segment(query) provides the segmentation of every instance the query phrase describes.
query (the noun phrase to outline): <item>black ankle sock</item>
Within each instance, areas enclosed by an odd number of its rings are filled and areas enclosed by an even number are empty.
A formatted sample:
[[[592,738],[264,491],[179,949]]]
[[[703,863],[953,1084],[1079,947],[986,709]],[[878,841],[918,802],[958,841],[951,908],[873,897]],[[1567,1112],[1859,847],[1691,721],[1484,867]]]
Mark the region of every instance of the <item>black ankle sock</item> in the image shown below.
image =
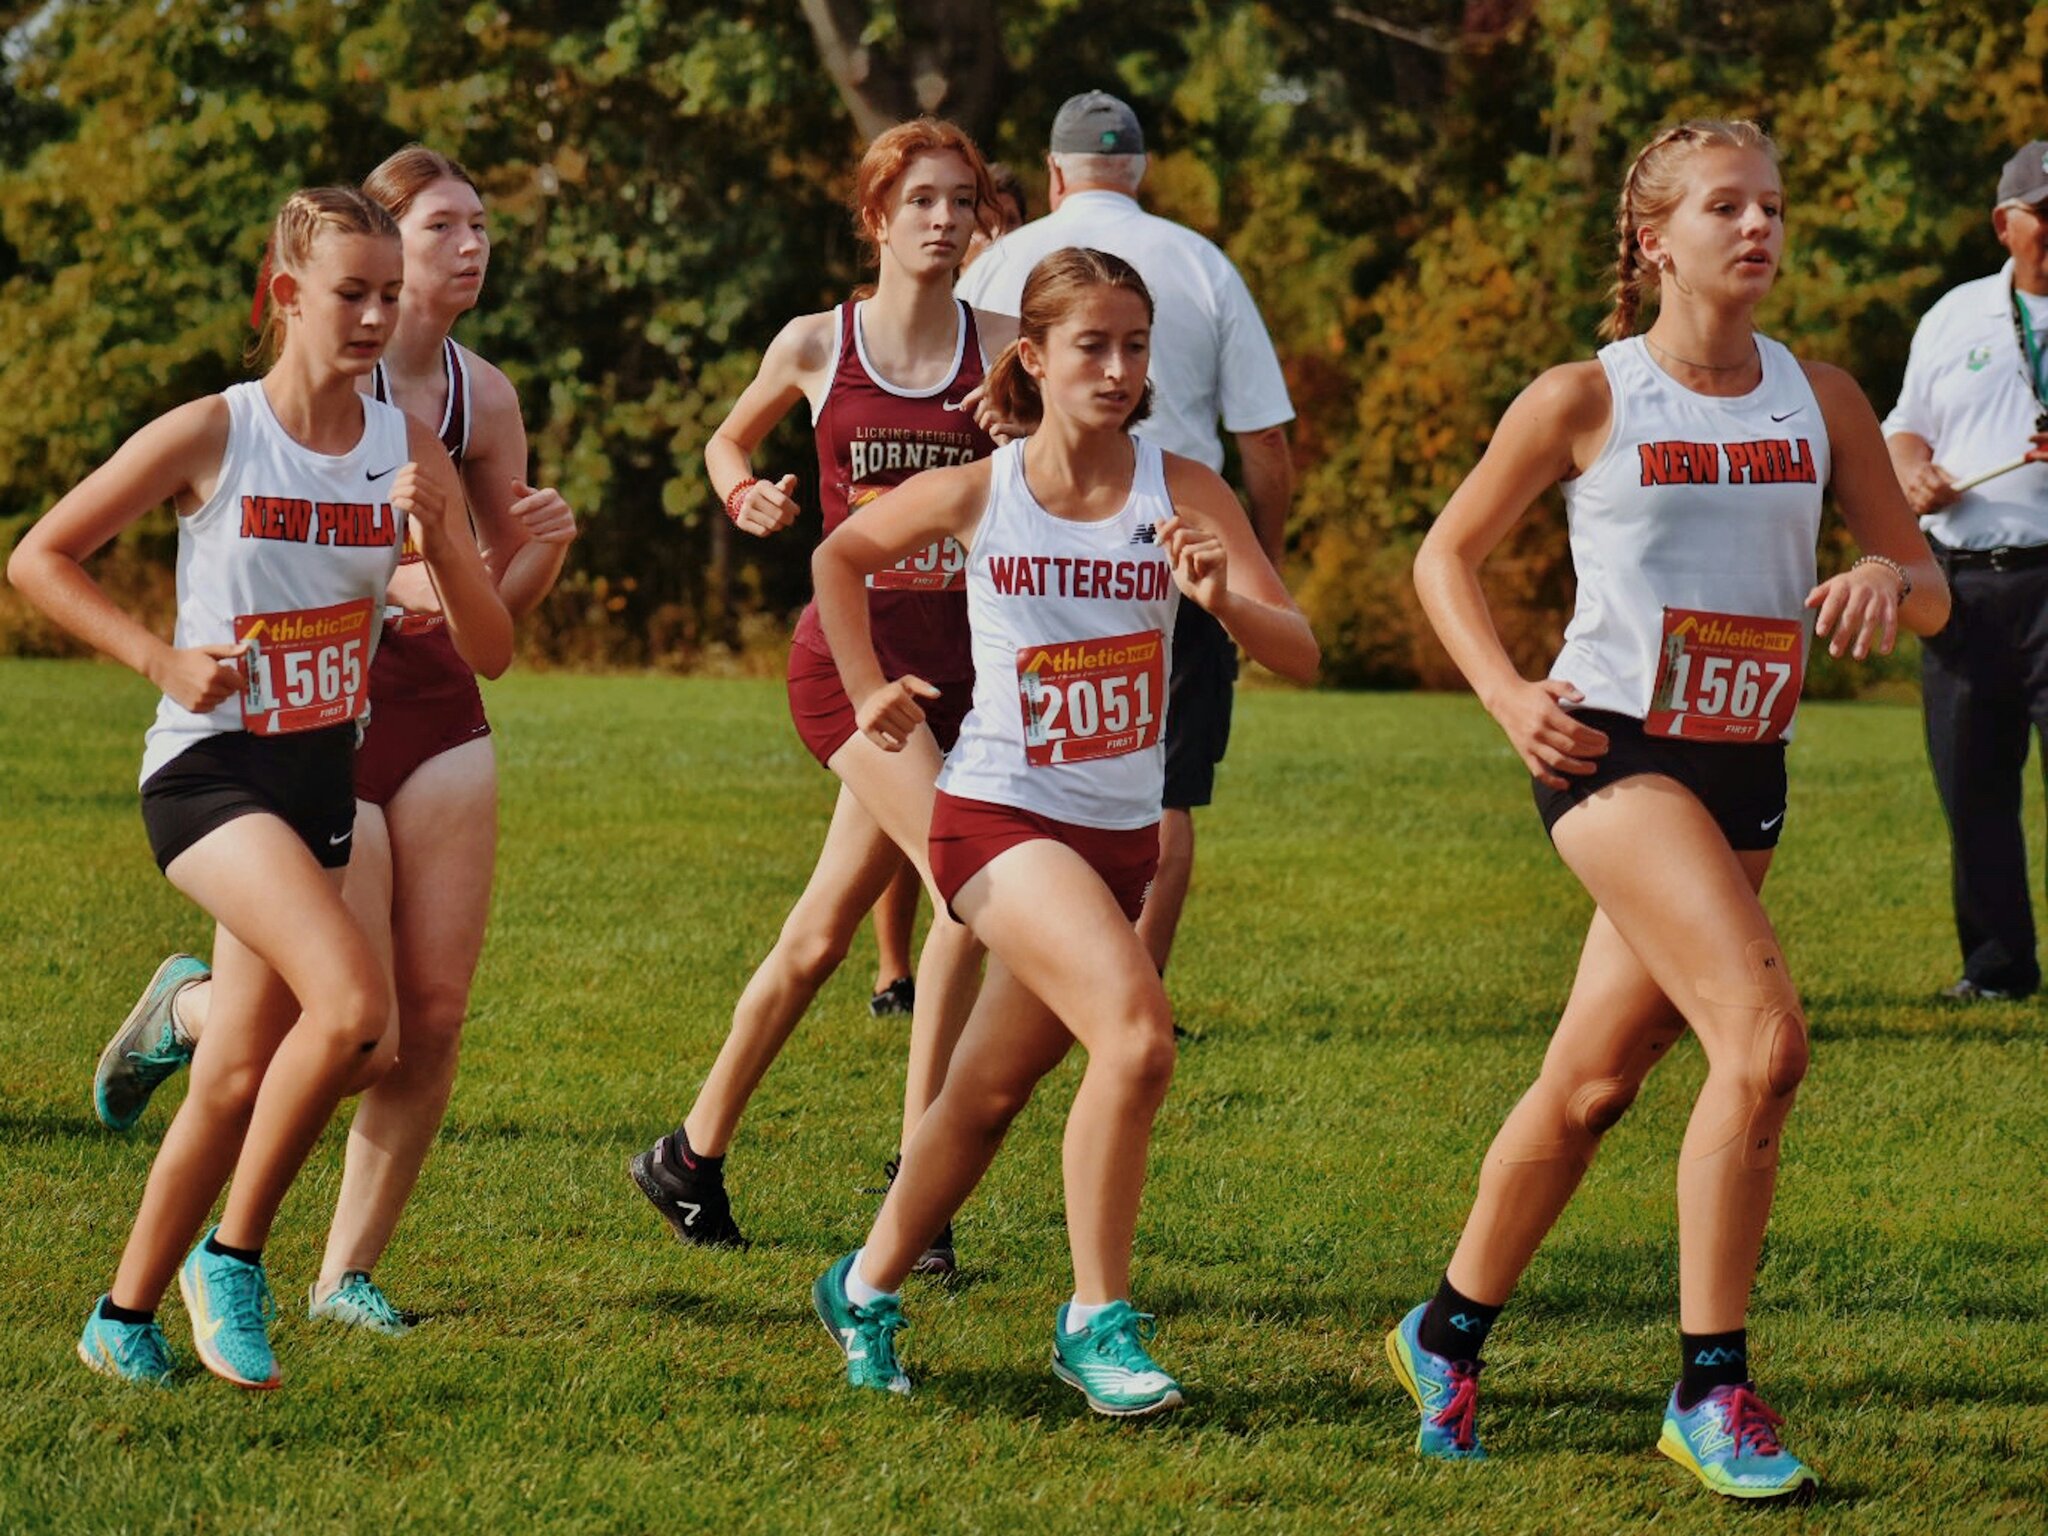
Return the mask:
[[[1478,1303],[1463,1295],[1452,1286],[1446,1274],[1419,1324],[1419,1340],[1423,1348],[1434,1354],[1453,1360],[1476,1361],[1502,1308]]]
[[[670,1155],[674,1167],[685,1173],[700,1172],[716,1178],[722,1174],[724,1155],[711,1156],[697,1152],[690,1146],[684,1126],[679,1125],[668,1138]]]
[[[100,1316],[104,1319],[132,1325],[145,1325],[155,1322],[155,1310],[142,1310],[126,1308],[115,1304],[109,1295],[102,1298],[98,1310]]]
[[[1750,1380],[1746,1349],[1746,1329],[1707,1334],[1681,1333],[1682,1371],[1677,1394],[1679,1411],[1690,1411],[1709,1392],[1718,1386],[1743,1384]]]
[[[230,1257],[250,1265],[259,1265],[263,1262],[261,1248],[252,1250],[233,1247],[220,1242],[215,1234],[209,1234],[203,1245],[206,1252]]]

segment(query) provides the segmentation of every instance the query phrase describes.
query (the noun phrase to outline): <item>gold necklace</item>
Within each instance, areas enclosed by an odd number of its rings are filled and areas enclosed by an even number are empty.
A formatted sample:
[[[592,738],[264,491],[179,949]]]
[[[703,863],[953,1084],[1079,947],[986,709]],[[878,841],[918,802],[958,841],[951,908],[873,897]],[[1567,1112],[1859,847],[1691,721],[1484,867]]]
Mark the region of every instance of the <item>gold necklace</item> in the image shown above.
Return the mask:
[[[1728,372],[1745,369],[1757,358],[1753,350],[1751,356],[1738,363],[1726,364],[1715,364],[1695,361],[1681,357],[1654,341],[1645,333],[1644,338],[1646,345],[1664,356],[1667,360],[1705,371]]]

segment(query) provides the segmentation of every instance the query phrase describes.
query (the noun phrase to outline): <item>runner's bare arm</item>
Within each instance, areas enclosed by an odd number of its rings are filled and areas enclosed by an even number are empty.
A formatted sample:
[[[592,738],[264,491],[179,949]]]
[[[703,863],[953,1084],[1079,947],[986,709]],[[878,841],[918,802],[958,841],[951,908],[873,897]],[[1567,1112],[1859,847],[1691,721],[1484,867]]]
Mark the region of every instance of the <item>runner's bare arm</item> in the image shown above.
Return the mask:
[[[182,516],[198,509],[215,489],[230,430],[226,398],[216,395],[182,405],[140,429],[109,460],[59,500],[22,538],[7,563],[7,578],[25,598],[70,634],[133,669],[189,710],[209,710],[242,686],[239,669],[231,663],[241,646],[206,646],[177,650],[115,605],[84,570],[83,562],[121,531],[156,506],[175,501]]]
[[[1851,374],[1822,362],[1802,364],[1820,405],[1829,436],[1832,489],[1846,524],[1861,551],[1895,562],[1906,569],[1913,591],[1901,603],[1895,574],[1875,563],[1857,566],[1818,585],[1808,599],[1808,607],[1817,607],[1816,636],[1832,636],[1830,654],[1841,655],[1846,646],[1859,659],[1874,648],[1886,655],[1892,650],[1899,622],[1921,636],[1937,632],[1949,621],[1950,599],[1947,583],[1910,508],[1872,407]]]
[[[1239,449],[1240,463],[1254,527],[1261,547],[1276,567],[1283,558],[1286,528],[1295,489],[1295,473],[1286,424],[1282,423],[1259,430],[1234,434]]]
[[[821,398],[832,358],[838,318],[836,310],[794,318],[770,343],[755,378],[742,393],[705,447],[705,464],[714,490],[723,504],[736,486],[753,476],[750,458],[768,434],[804,398],[815,404]],[[761,537],[790,525],[800,511],[792,495],[798,477],[787,473],[778,480],[760,479],[747,491],[735,521],[743,530]]]
[[[991,479],[991,460],[984,459],[959,466],[923,471],[865,506],[819,545],[812,560],[817,610],[844,686],[865,731],[871,728],[869,704],[886,687],[892,697],[873,706],[897,726],[897,746],[922,718],[913,697],[934,697],[937,691],[922,679],[885,679],[870,634],[865,578],[946,536],[970,546],[986,503]]]
[[[451,460],[432,427],[407,417],[409,461],[394,480],[391,503],[405,511],[457,652],[477,674],[495,679],[509,666],[512,655],[512,622],[469,526],[462,485]]]
[[[1274,569],[1234,493],[1220,477],[1199,462],[1167,454],[1166,481],[1175,514],[1156,534],[1171,559],[1182,593],[1212,613],[1256,662],[1279,674],[1303,682],[1314,680],[1321,657],[1315,635]]]
[[[532,611],[555,583],[578,530],[575,514],[557,490],[527,484],[528,444],[518,392],[501,371],[477,358],[470,362],[475,415],[470,450],[458,469],[476,522],[477,537],[508,613],[516,621]]]
[[[1573,719],[1557,702],[1579,698],[1568,681],[1529,682],[1518,673],[1492,622],[1479,579],[1479,568],[1547,487],[1591,465],[1605,439],[1611,409],[1605,374],[1597,362],[1581,362],[1549,369],[1510,405],[1483,456],[1450,499],[1418,551],[1413,576],[1423,608],[1441,642],[1536,778],[1552,788],[1564,788],[1563,773],[1588,774],[1608,744],[1605,735]]]

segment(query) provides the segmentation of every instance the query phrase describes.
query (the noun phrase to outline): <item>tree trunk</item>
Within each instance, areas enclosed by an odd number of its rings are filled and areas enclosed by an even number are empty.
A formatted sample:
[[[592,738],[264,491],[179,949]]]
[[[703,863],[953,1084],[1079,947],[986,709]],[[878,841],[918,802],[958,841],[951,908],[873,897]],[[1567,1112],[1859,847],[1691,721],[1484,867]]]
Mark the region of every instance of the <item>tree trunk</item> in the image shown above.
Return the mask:
[[[990,0],[898,0],[895,33],[871,46],[861,40],[869,18],[865,0],[799,0],[822,59],[863,138],[870,139],[896,124],[924,113],[952,120],[979,140],[995,126],[1003,66],[998,6]]]

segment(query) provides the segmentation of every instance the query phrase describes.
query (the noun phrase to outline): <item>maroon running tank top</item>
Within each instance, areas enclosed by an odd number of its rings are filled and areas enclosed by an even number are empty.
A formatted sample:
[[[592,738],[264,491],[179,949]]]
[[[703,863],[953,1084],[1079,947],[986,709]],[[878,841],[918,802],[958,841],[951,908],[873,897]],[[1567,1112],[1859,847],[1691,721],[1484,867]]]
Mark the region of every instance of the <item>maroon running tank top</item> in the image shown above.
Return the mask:
[[[940,387],[917,393],[885,383],[866,362],[857,301],[839,307],[836,359],[815,424],[824,530],[827,535],[864,505],[923,470],[973,461],[992,455],[996,444],[959,402],[983,381],[984,363],[972,309],[961,302],[955,369]],[[974,676],[965,589],[965,552],[948,538],[869,578],[870,625],[878,660],[889,679],[912,673],[934,683],[962,682]],[[802,613],[794,640],[827,658],[831,653],[813,602]]]
[[[387,607],[381,641],[372,664],[369,693],[373,718],[377,702],[389,699],[420,701],[480,697],[474,672],[459,655],[442,615],[410,613]],[[469,373],[460,348],[450,339],[444,339],[443,360],[447,383],[447,402],[438,436],[459,469],[468,446],[473,416]],[[391,401],[388,377],[381,359],[372,373],[373,395],[379,401]],[[422,558],[409,538],[400,564],[413,564]]]

